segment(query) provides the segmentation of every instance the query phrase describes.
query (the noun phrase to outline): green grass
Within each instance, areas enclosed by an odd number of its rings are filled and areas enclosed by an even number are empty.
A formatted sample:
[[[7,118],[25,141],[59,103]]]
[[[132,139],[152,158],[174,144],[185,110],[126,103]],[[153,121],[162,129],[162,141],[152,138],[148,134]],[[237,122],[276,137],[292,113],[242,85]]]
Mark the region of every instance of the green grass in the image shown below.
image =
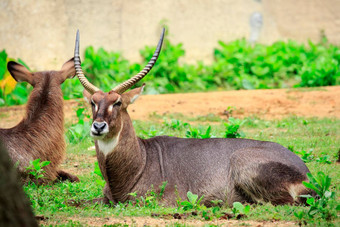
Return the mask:
[[[91,148],[94,144],[88,135],[77,143],[69,143],[67,147],[67,159],[63,168],[72,172],[76,170],[81,181],[77,183],[63,182],[39,187],[39,193],[34,186],[29,184],[24,187],[32,202],[34,210],[37,215],[42,215],[47,219],[41,224],[46,225],[59,225],[74,226],[83,225],[85,221],[79,222],[79,219],[86,218],[92,219],[99,218],[133,216],[143,216],[150,217],[156,215],[160,217],[175,213],[184,214],[191,213],[192,210],[186,211],[178,207],[165,207],[157,203],[153,206],[139,206],[134,203],[120,204],[112,208],[106,205],[95,205],[83,202],[102,197],[102,187],[95,182],[101,178],[94,173],[95,151]],[[312,150],[313,159],[306,164],[313,174],[322,171],[331,177],[332,181],[330,189],[339,195],[340,175],[340,167],[336,163],[340,146],[340,120],[327,118],[322,119],[314,118],[302,118],[293,116],[282,120],[264,120],[256,118],[246,118],[240,129],[245,134],[245,138],[277,142],[294,151]],[[187,126],[183,124],[189,121],[191,126],[206,129],[210,125],[202,121],[201,117],[194,118],[176,114],[176,119],[171,115],[166,115],[164,121],[160,116],[152,115],[149,121],[133,121],[137,135],[144,138],[157,135],[169,135],[181,137],[186,137]],[[299,206],[274,206],[270,204],[251,205],[249,213],[240,220],[239,225],[248,220],[263,221],[269,221],[274,220],[299,222],[298,218],[294,216],[294,212],[308,211],[309,207]],[[197,219],[203,221],[207,219],[215,220],[222,216],[223,212],[232,213],[231,208],[223,207],[221,209],[207,208],[199,208],[197,216],[189,215],[184,215],[188,220]],[[226,128],[224,120],[214,116],[207,116],[213,119],[211,126],[211,135],[218,137],[224,137]],[[309,225],[339,225],[339,218],[329,222],[317,218],[313,220],[306,220]],[[329,155],[330,164],[316,162],[316,158]],[[72,127],[71,123],[66,123],[67,127]],[[73,201],[75,205],[71,205],[69,201]],[[76,162],[78,167],[73,167]]]

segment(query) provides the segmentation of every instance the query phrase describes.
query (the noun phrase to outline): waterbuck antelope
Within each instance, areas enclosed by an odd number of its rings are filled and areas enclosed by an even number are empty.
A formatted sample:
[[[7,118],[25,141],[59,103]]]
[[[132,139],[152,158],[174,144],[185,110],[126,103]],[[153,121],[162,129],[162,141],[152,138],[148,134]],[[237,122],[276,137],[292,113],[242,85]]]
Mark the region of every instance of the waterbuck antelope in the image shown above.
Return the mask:
[[[26,106],[26,113],[22,121],[17,125],[12,128],[4,129],[0,129],[0,137],[8,151],[13,163],[18,163],[18,169],[23,180],[27,179],[26,167],[29,166],[31,160],[40,159],[43,161],[48,160],[52,162],[44,168],[45,172],[45,179],[42,179],[41,182],[54,181],[57,177],[63,180],[68,179],[72,181],[80,181],[77,177],[58,169],[65,155],[64,123],[63,100],[63,96],[60,85],[67,79],[75,76],[74,62],[73,58],[63,64],[61,71],[48,71],[32,73],[22,65],[12,61],[8,62],[7,68],[14,79],[19,82],[26,81],[34,87]]]
[[[38,226],[31,208],[30,203],[23,190],[22,185],[20,181],[18,181],[17,172],[13,167],[7,152],[0,141],[0,205],[0,226],[27,226],[29,227],[34,226]]]
[[[210,205],[211,200],[221,200],[231,205],[234,201],[247,202],[270,202],[274,204],[301,202],[298,195],[310,192],[300,183],[307,179],[306,174],[309,170],[300,158],[284,147],[276,143],[246,139],[227,139],[223,138],[201,139],[194,139],[159,136],[148,139],[142,139],[137,137],[127,110],[128,105],[134,102],[142,92],[144,86],[125,92],[149,72],[157,60],[162,44],[164,33],[164,28],[159,43],[152,58],[142,71],[133,77],[106,93],[89,82],[84,75],[81,68],[79,54],[79,34],[77,33],[75,53],[75,60],[76,74],[84,87],[84,96],[92,106],[93,120],[90,134],[95,140],[96,153],[101,171],[106,181],[104,192],[104,201],[123,202],[131,198],[127,193],[136,192],[143,195],[149,190],[152,184],[156,190],[163,182],[168,181],[164,194],[164,203],[175,204],[177,196],[185,198],[188,191],[204,196],[203,204]]]

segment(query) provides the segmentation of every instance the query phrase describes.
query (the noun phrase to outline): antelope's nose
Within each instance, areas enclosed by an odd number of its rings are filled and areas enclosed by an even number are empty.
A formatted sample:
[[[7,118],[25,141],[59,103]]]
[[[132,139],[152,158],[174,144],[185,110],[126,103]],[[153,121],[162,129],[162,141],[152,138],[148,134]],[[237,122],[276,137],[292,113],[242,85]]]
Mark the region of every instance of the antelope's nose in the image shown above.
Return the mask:
[[[99,133],[103,131],[104,131],[104,130],[107,126],[106,122],[94,122],[93,124],[93,128]]]
[[[94,121],[92,125],[94,133],[97,134],[106,133],[107,131],[107,124],[104,120],[104,122],[100,122]]]

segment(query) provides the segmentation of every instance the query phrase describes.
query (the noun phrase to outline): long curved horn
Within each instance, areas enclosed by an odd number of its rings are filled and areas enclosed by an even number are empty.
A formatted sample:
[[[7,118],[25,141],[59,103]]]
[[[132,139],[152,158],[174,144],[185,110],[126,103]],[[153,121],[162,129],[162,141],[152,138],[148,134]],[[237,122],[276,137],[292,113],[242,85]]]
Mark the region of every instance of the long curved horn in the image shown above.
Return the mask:
[[[151,70],[158,58],[159,54],[160,53],[164,37],[165,29],[166,28],[163,28],[161,36],[156,49],[152,57],[148,63],[144,68],[144,69],[139,72],[139,73],[128,80],[124,82],[112,89],[112,91],[114,91],[118,93],[119,94],[121,94],[131,87],[139,81],[148,74],[149,71]]]
[[[76,75],[85,89],[91,94],[96,93],[94,92],[101,90],[89,82],[85,76],[84,75],[81,66],[79,51],[79,30],[77,30],[76,40],[75,45],[74,58],[74,62],[76,71]]]

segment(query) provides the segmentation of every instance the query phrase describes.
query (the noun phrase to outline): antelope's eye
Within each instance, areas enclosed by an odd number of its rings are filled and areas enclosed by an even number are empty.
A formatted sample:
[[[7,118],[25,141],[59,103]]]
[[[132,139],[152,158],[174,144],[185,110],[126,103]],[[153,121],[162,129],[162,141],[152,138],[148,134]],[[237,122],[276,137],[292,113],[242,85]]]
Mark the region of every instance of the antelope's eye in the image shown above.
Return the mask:
[[[113,106],[121,106],[122,102],[121,104],[121,101],[119,101],[115,103],[114,102]]]

